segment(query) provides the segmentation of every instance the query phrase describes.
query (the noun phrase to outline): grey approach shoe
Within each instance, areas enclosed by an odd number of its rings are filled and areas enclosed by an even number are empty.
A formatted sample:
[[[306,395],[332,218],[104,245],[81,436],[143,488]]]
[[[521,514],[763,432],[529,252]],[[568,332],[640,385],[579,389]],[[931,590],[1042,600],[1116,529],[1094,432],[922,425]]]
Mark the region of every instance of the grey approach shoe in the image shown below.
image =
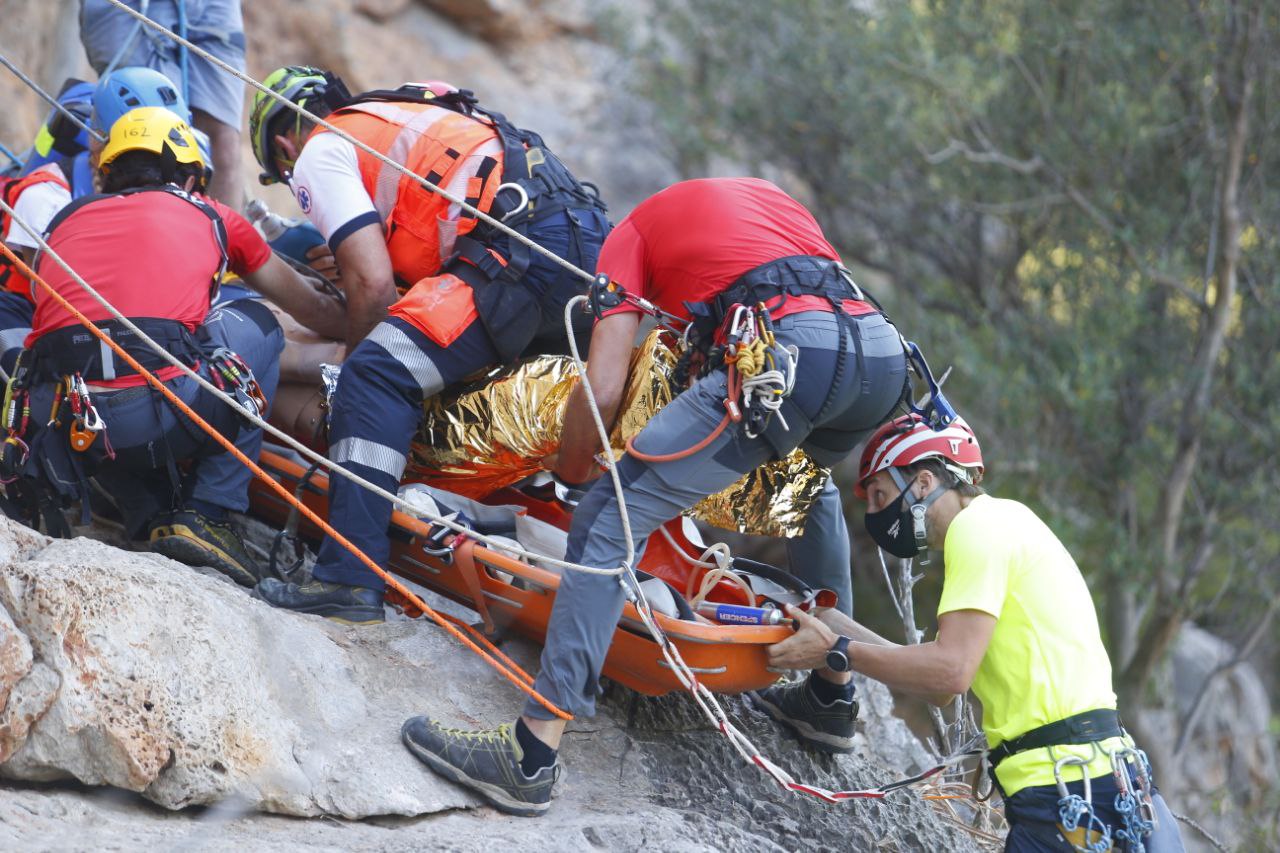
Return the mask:
[[[819,751],[830,753],[846,753],[852,751],[858,704],[855,700],[839,700],[828,705],[820,702],[814,694],[806,680],[772,686],[750,694],[754,703],[774,720],[791,729],[803,743]]]
[[[522,753],[511,724],[505,724],[495,729],[472,731],[445,728],[424,715],[406,720],[401,732],[404,745],[420,760],[439,775],[473,790],[501,812],[528,817],[543,815],[549,807],[552,789],[559,775],[559,764],[542,768],[532,777],[526,777],[520,765]]]
[[[377,590],[312,580],[301,585],[281,581],[275,578],[264,578],[252,591],[253,596],[275,607],[324,617],[343,624],[360,626],[384,623],[383,593]]]

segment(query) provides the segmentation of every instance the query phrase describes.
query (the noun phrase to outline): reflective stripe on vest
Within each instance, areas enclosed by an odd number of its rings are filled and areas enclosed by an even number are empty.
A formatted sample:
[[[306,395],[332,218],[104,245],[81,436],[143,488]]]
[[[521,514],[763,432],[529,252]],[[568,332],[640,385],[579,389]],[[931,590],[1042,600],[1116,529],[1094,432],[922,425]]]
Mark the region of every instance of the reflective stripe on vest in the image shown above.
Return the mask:
[[[437,186],[448,186],[466,161],[484,145],[499,140],[496,130],[482,121],[428,104],[389,102],[367,102],[339,110],[328,118],[331,123]],[[357,147],[357,162],[363,184],[384,224],[393,270],[406,285],[437,272],[449,246],[441,246],[440,223],[448,218],[449,201],[420,186],[416,181]],[[478,209],[488,212],[501,180],[501,168],[481,169],[479,182],[470,181],[465,195],[478,200]],[[456,222],[456,235],[466,234],[476,226],[476,220],[465,216]],[[501,167],[501,154],[495,154],[496,167]],[[326,128],[317,128],[315,133],[326,132]],[[396,234],[400,228],[409,233]]]
[[[70,187],[60,167],[55,163],[47,163],[29,174],[5,184],[3,188],[3,196],[5,203],[14,208],[21,194],[31,187],[45,183],[55,183],[70,193]],[[5,289],[31,298],[31,284],[4,258],[0,256],[0,284]],[[0,240],[8,233],[12,218],[8,213],[0,210]]]

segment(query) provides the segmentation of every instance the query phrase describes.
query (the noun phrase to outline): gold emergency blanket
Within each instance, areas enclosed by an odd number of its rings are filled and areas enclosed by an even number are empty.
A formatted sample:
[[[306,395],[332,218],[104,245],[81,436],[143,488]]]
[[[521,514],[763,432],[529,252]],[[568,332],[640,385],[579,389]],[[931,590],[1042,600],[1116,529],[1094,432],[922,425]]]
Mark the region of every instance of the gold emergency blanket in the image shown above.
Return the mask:
[[[493,374],[449,397],[430,400],[411,456],[411,476],[466,497],[480,498],[544,469],[543,459],[557,450],[564,409],[579,376],[570,358],[545,355]],[[708,497],[692,509],[691,515],[713,525],[745,533],[792,537],[802,533],[804,522],[829,473],[798,449],[785,459],[766,464],[726,490]],[[676,356],[656,329],[633,354],[630,375],[611,438],[614,454],[620,458],[627,440],[637,434],[654,414],[673,399],[672,374]],[[701,436],[690,436],[691,445]]]

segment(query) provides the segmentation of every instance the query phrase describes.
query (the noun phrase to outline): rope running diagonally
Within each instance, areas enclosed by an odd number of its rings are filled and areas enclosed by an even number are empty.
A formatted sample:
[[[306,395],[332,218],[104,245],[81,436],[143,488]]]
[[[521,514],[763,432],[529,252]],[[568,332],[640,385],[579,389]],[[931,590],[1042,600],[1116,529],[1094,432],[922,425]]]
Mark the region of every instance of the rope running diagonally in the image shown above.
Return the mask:
[[[103,343],[141,375],[175,407],[284,499],[381,578],[392,588],[457,639],[476,653],[521,690],[558,717],[567,720],[573,718],[533,689],[530,677],[506,658],[511,668],[501,663],[489,652],[473,641],[333,528],[313,510],[308,507],[240,450],[232,441],[211,426],[172,390],[146,369],[118,343],[100,329],[16,255],[8,246],[0,242],[0,251],[20,273],[40,286],[64,310],[73,316]]]
[[[465,199],[431,183],[423,177],[323,119],[284,97],[210,53],[118,0],[107,0],[145,25],[170,38],[193,53],[275,100],[308,120],[336,134],[371,156],[414,180],[429,191],[442,197],[514,240],[535,251],[587,282],[594,282],[595,276],[549,250],[497,219],[468,203]]]
[[[24,73],[2,54],[0,54],[0,65],[3,65],[44,100],[60,112],[82,130],[86,131],[90,136],[100,142],[107,142],[106,136],[94,130],[79,117],[47,92]]]
[[[787,772],[772,762],[733,724],[715,696],[701,684],[668,637],[657,624],[652,611],[638,584],[632,566],[635,550],[620,478],[604,424],[573,335],[569,335],[571,354],[580,373],[586,399],[604,451],[617,500],[626,542],[626,558],[619,569],[599,569],[540,558],[573,570],[618,576],[624,590],[676,675],[711,722],[725,735],[744,759],[757,765],[788,791],[806,793],[832,803],[863,797],[884,797],[888,792],[937,773],[968,755],[953,756],[926,774],[871,790],[834,792],[795,781]],[[267,88],[259,82],[117,0],[107,0],[147,26],[168,36],[194,53],[279,102],[288,109],[337,134],[376,159],[418,182],[421,186],[447,200],[586,281],[593,282],[595,277],[487,214],[394,161],[349,134]],[[257,418],[256,422],[307,457],[386,498],[416,515],[423,515],[405,502],[303,447],[299,443]],[[587,297],[579,297],[566,306],[565,319],[570,320],[572,308]],[[101,298],[97,297],[117,318],[129,322]],[[456,530],[457,526],[443,519],[432,519]],[[231,398],[218,394],[227,404],[235,405]],[[156,347],[155,342],[139,335],[149,346]],[[201,382],[213,391],[213,385]]]
[[[10,214],[15,222],[34,238],[42,254],[47,254],[84,290],[116,319],[137,336],[138,340],[171,365],[201,385],[204,389],[236,410],[242,416],[306,459],[389,501],[410,516],[424,518],[459,533],[465,533],[471,538],[530,559],[535,559],[570,570],[594,574],[621,575],[622,568],[596,569],[534,553],[505,541],[498,541],[447,518],[426,513],[411,503],[365,479],[302,444],[266,421],[245,411],[235,400],[155,342],[75,272],[30,224],[16,214],[12,207],[0,200],[0,209]]]

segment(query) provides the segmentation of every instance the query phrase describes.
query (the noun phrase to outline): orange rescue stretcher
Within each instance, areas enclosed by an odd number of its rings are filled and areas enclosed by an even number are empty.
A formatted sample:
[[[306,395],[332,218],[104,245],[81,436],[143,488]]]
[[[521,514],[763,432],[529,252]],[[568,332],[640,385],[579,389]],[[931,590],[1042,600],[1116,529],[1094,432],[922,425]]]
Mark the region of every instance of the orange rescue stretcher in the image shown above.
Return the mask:
[[[561,575],[511,557],[473,541],[458,542],[443,556],[431,544],[434,531],[430,524],[396,510],[391,521],[391,572],[488,616],[497,627],[542,642]],[[792,634],[785,625],[724,625],[701,620],[692,621],[655,613],[656,619],[701,682],[717,693],[735,693],[762,688],[777,680],[778,674],[768,669],[766,648]],[[638,692],[654,696],[683,689],[630,602],[625,606],[604,667],[604,675]],[[667,581],[680,590],[699,587],[708,569],[693,564],[689,555],[697,553],[678,520],[666,523],[669,538],[653,534],[638,569]],[[306,467],[269,448],[262,452],[260,466],[322,516],[327,515],[327,477],[318,471],[305,480]],[[519,505],[536,518],[567,531],[571,516],[558,502],[543,501],[514,489],[504,489],[483,501],[495,505]],[[256,480],[251,489],[251,512],[268,523],[284,526],[290,507]],[[744,593],[738,585],[720,581],[707,599],[745,605]],[[298,534],[315,543],[319,538],[319,530],[304,520]]]

